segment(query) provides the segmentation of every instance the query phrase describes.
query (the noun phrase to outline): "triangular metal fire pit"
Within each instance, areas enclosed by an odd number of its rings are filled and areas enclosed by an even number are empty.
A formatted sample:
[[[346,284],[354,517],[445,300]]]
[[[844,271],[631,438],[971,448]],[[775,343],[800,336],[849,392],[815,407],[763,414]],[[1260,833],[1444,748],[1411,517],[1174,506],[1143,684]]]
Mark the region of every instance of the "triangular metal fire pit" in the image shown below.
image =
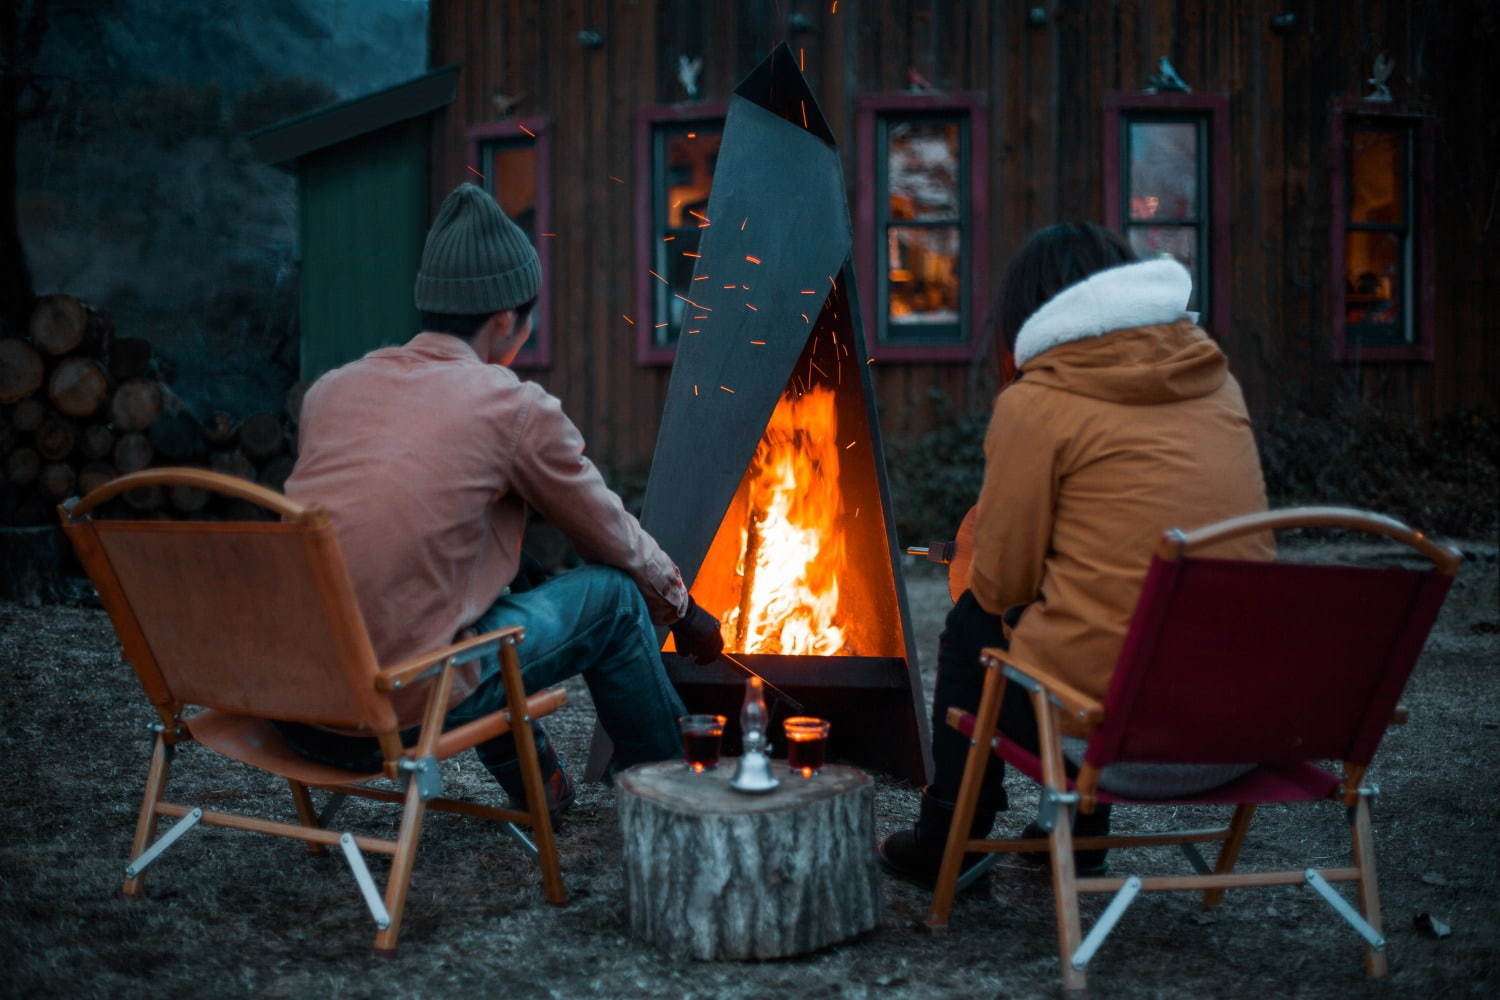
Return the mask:
[[[645,497],[642,523],[679,566],[701,604],[724,617],[737,587],[743,595],[748,545],[740,528],[749,521],[747,473],[779,401],[831,389],[837,447],[819,461],[817,475],[833,473],[828,482],[798,483],[798,489],[839,498],[830,532],[839,534],[849,566],[838,582],[844,626],[838,655],[738,652],[735,657],[804,704],[807,713],[832,720],[829,756],[916,781],[927,780],[931,766],[920,676],[917,668],[854,277],[850,217],[833,135],[785,43],[781,45],[739,85],[731,98],[692,285],[672,290],[687,306]],[[720,712],[736,719],[744,678],[724,662],[703,666],[669,652],[662,654],[670,675],[691,710]],[[794,714],[772,698],[773,716]],[[779,720],[773,717],[771,741],[780,744]]]

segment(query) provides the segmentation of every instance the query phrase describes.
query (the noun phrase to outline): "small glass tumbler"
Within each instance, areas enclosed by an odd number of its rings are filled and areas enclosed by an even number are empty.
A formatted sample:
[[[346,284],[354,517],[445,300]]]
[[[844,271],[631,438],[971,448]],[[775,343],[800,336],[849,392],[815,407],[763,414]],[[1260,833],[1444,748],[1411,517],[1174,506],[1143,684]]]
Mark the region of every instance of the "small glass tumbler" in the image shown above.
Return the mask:
[[[805,778],[810,778],[817,774],[825,762],[830,723],[826,720],[812,717],[792,717],[785,720],[784,727],[788,755],[787,759],[790,769]]]
[[[687,767],[697,774],[715,768],[720,757],[722,736],[726,720],[724,715],[687,715],[678,718]]]

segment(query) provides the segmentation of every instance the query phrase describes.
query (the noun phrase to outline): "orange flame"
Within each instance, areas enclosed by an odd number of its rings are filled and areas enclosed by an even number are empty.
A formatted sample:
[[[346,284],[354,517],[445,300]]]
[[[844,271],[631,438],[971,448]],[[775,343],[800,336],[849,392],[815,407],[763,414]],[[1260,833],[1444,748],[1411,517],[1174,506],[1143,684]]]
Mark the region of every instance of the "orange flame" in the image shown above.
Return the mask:
[[[839,624],[839,578],[847,569],[843,533],[831,530],[843,513],[839,488],[839,452],[834,391],[822,386],[799,397],[782,396],[740,487],[748,517],[738,528],[738,549],[734,573],[739,600],[721,616],[726,648],[733,652],[797,655],[835,655],[846,651],[845,632]]]

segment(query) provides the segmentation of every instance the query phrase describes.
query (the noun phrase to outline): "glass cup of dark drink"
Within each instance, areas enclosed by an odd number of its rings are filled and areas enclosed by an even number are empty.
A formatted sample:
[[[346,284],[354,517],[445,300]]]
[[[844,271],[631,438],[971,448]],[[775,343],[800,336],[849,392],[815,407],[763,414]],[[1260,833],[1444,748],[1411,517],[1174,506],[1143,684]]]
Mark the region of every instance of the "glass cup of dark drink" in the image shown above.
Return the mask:
[[[785,720],[784,730],[788,755],[787,760],[790,769],[805,778],[810,778],[817,774],[825,762],[830,722],[814,717],[792,717]]]
[[[678,718],[687,767],[697,774],[715,768],[719,760],[723,733],[726,717],[722,715],[687,715]]]

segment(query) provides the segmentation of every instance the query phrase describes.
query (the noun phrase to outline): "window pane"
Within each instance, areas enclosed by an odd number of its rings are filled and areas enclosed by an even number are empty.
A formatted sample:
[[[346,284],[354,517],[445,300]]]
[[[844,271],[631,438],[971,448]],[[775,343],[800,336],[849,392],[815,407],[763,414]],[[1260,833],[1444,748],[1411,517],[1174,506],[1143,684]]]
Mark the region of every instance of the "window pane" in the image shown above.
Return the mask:
[[[1188,308],[1192,310],[1199,310],[1203,301],[1199,286],[1203,283],[1203,277],[1198,268],[1199,253],[1198,242],[1198,228],[1191,226],[1131,226],[1128,232],[1129,243],[1142,259],[1167,254],[1175,258],[1185,266],[1192,276],[1193,286]]]
[[[887,181],[890,219],[895,220],[924,219],[955,219],[960,213],[960,129],[959,122],[919,120],[889,122],[887,133]]]
[[[1195,219],[1199,217],[1198,192],[1198,125],[1194,122],[1137,122],[1129,124],[1129,219],[1134,220],[1150,220]]]
[[[535,242],[536,234],[536,219],[537,173],[535,144],[528,142],[524,144],[507,144],[493,148],[490,167],[492,191],[502,210]]]
[[[660,221],[667,228],[694,226],[702,221],[689,213],[695,212],[706,216],[713,173],[722,137],[717,128],[694,127],[674,129],[665,136],[665,160],[661,174],[663,181],[659,214]]]
[[[1402,252],[1402,237],[1393,233],[1350,230],[1347,234],[1345,283],[1346,319],[1347,326],[1388,328],[1389,334],[1381,342],[1401,342],[1404,338],[1401,262]]]
[[[684,330],[698,326],[689,307],[673,293],[692,297],[692,277],[697,258],[683,255],[697,252],[701,225],[706,217],[713,176],[722,137],[722,121],[657,125],[653,167],[654,199],[652,268],[668,282],[664,285],[652,278],[653,297],[652,342],[661,347],[675,343]]]
[[[1350,220],[1355,223],[1397,225],[1405,224],[1405,197],[1406,135],[1400,132],[1359,130],[1352,133],[1350,152]]]
[[[888,264],[888,319],[894,324],[956,323],[960,318],[960,227],[954,226],[917,228],[893,226],[887,232]]]

